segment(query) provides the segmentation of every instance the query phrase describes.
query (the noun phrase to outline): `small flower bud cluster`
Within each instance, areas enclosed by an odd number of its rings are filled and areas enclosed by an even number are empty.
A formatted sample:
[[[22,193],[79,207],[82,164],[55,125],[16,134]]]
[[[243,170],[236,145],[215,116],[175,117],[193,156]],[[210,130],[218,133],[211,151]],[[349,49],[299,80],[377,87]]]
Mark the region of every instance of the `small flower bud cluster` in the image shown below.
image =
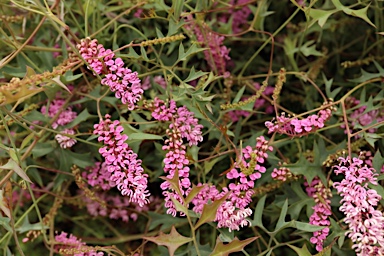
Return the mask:
[[[193,113],[188,110],[185,106],[181,107],[177,107],[175,101],[171,100],[167,106],[164,101],[163,101],[158,98],[155,98],[153,103],[150,107],[152,110],[152,115],[156,120],[163,121],[170,121],[169,129],[165,130],[168,137],[162,148],[167,152],[164,161],[164,171],[167,175],[167,178],[172,179],[177,171],[179,178],[179,184],[180,190],[183,196],[187,196],[191,188],[191,183],[189,179],[189,161],[186,155],[186,147],[183,142],[184,139],[189,142],[189,146],[196,145],[203,140],[202,131],[203,126],[199,124]],[[171,198],[175,199],[182,202],[180,196],[171,188],[171,184],[167,181],[164,181],[161,185],[165,199],[165,206],[168,210],[167,213],[176,216],[177,212],[174,204]]]
[[[42,114],[48,115],[48,117],[53,118],[60,112],[58,117],[52,124],[52,129],[57,129],[68,124],[74,120],[77,116],[76,112],[72,111],[72,107],[69,106],[63,110],[62,110],[65,103],[65,100],[58,97],[49,104],[49,107],[43,106],[41,109]],[[76,131],[72,128],[67,128],[60,133],[55,136],[56,141],[58,142],[61,148],[71,148],[78,140],[69,137],[64,134],[70,135],[74,135]]]
[[[355,244],[351,247],[355,249],[357,256],[384,255],[384,220],[383,213],[375,208],[379,205],[379,201],[383,198],[373,189],[368,188],[369,184],[377,185],[377,174],[374,169],[365,165],[364,161],[355,157],[351,160],[350,157],[345,158],[339,157],[339,165],[334,166],[334,172],[337,174],[344,174],[344,179],[340,182],[335,182],[333,186],[337,189],[337,191],[342,197],[340,209],[346,216],[344,220],[348,225],[350,229],[345,233]]]
[[[94,166],[86,168],[86,172],[82,172],[82,176],[87,182],[90,186],[100,188],[103,190],[109,190],[116,185],[110,180],[110,174],[108,171],[106,162],[100,163],[102,162],[96,162]]]
[[[95,74],[103,74],[105,75],[101,82],[104,85],[109,86],[112,92],[115,92],[115,96],[121,100],[123,104],[127,104],[129,110],[133,110],[136,104],[141,98],[143,91],[140,80],[138,77],[137,72],[133,72],[128,68],[124,67],[124,63],[121,58],[114,59],[115,55],[110,49],[105,49],[103,45],[98,43],[96,39],[91,40],[88,38],[82,40],[77,46],[81,55],[92,69]]]
[[[68,238],[66,232],[61,232],[61,234],[59,234],[55,235],[55,242],[58,244],[54,246],[55,251],[63,255],[85,256],[102,256],[105,254],[102,252],[98,252],[93,248],[89,246],[87,246],[85,242],[83,242],[71,233]]]
[[[310,242],[316,245],[316,250],[320,252],[323,250],[323,245],[325,240],[328,235],[330,230],[329,228],[331,224],[329,218],[332,213],[330,204],[331,204],[330,198],[333,196],[329,188],[325,187],[324,185],[318,177],[315,177],[312,181],[310,185],[306,182],[305,183],[307,193],[310,197],[314,198],[316,205],[312,208],[314,211],[310,218],[309,223],[313,225],[323,226],[325,227],[321,230],[313,232],[313,237],[311,237]]]
[[[268,143],[262,135],[256,139],[256,147],[254,148],[248,146],[242,150],[242,158],[234,164],[234,167],[227,173],[226,177],[231,181],[227,188],[225,186],[220,194],[216,187],[206,184],[204,185],[198,184],[204,187],[191,202],[195,205],[193,209],[196,213],[201,213],[204,205],[208,204],[209,201],[214,201],[220,199],[227,194],[227,198],[220,206],[217,211],[215,220],[218,224],[218,228],[229,228],[229,231],[235,230],[239,230],[241,227],[249,225],[249,221],[246,218],[252,214],[252,210],[248,206],[252,200],[251,197],[254,193],[255,180],[261,178],[261,174],[266,171],[265,167],[260,165],[265,162],[265,160],[268,156],[266,151],[273,151],[272,147],[268,145]]]
[[[294,176],[290,170],[289,168],[282,166],[278,168],[274,168],[274,169],[271,174],[271,176],[274,180],[285,181],[288,179],[290,179]]]
[[[276,121],[269,121],[265,122],[265,126],[269,129],[268,133],[272,133],[276,132],[281,134],[285,134],[292,137],[300,137],[315,131],[320,128],[324,127],[325,123],[331,116],[333,108],[331,107],[326,107],[322,109],[316,114],[311,115],[303,119],[299,119],[295,117],[286,117],[284,113],[276,118]],[[328,102],[324,102],[323,107],[331,103]]]
[[[105,158],[105,162],[107,167],[107,171],[111,174],[110,180],[115,184],[122,194],[128,196],[132,202],[136,202],[141,206],[148,203],[149,191],[148,193],[147,186],[148,181],[147,179],[148,175],[143,173],[144,171],[141,165],[141,160],[137,158],[137,154],[133,152],[125,141],[128,139],[128,136],[122,133],[124,129],[118,120],[112,122],[109,115],[107,114],[104,120],[100,120],[100,123],[94,125],[94,134],[99,135],[98,140],[99,142],[103,141],[105,146],[99,149],[99,153]]]

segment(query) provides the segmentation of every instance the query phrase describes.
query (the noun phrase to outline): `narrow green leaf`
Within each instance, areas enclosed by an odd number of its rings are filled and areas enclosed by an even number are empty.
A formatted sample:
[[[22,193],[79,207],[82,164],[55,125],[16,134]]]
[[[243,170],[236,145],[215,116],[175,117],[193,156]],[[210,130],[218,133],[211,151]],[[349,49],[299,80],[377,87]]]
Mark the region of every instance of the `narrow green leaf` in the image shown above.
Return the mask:
[[[251,222],[252,227],[253,226],[260,227],[264,228],[262,221],[262,217],[264,209],[264,207],[266,199],[266,195],[265,195],[261,198],[260,198],[256,206],[254,213],[254,218]]]
[[[285,219],[287,213],[288,207],[288,199],[286,199],[284,203],[281,211],[280,214],[279,218],[276,224],[275,230],[277,230],[285,224],[286,224]]]
[[[185,199],[185,203],[188,204],[192,201],[197,194],[203,189],[204,189],[204,186],[197,186],[193,184],[193,186],[187,197]]]
[[[183,205],[178,201],[174,198],[172,197],[171,199],[175,206],[175,208],[176,210],[185,214],[188,214],[188,208]]]
[[[85,108],[74,120],[65,126],[65,127],[70,128],[68,127],[73,127],[81,123],[86,121],[87,120],[91,117],[96,117],[96,115],[92,115],[87,111],[89,110]]]
[[[128,141],[131,140],[161,140],[164,138],[161,136],[153,134],[141,133],[131,133],[129,136]]]
[[[246,86],[243,86],[238,92],[235,97],[233,101],[232,100],[232,104],[234,103],[238,103],[243,95],[243,94],[245,90]]]

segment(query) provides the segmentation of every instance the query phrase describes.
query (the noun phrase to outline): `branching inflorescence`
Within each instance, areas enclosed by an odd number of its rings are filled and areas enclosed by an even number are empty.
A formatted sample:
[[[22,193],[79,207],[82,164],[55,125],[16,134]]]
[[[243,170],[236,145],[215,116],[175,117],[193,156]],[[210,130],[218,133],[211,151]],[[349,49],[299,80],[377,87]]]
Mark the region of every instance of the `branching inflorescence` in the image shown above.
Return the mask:
[[[339,165],[334,166],[334,172],[337,174],[344,174],[344,179],[340,182],[335,182],[334,186],[339,194],[344,198],[340,201],[343,205],[339,208],[346,216],[344,220],[348,225],[349,229],[346,233],[356,245],[352,246],[358,255],[362,256],[375,255],[384,255],[384,220],[383,213],[375,208],[381,199],[381,196],[373,189],[368,188],[369,184],[377,185],[376,171],[372,168],[365,165],[363,160],[355,157],[351,160],[350,157],[345,158],[339,157]]]

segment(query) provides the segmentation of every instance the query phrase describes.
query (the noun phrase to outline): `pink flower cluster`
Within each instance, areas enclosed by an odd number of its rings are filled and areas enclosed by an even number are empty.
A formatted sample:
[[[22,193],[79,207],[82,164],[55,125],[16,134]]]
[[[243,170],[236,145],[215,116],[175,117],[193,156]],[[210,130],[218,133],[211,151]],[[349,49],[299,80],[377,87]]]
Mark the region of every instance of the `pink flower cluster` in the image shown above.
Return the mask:
[[[312,181],[310,185],[306,182],[305,182],[307,194],[314,199],[316,204],[312,209],[314,210],[313,214],[310,216],[309,223],[313,225],[323,226],[324,228],[320,230],[313,233],[313,237],[311,237],[310,242],[316,245],[316,250],[320,252],[323,250],[323,245],[325,240],[329,233],[330,222],[329,217],[332,214],[331,209],[331,205],[330,207],[331,202],[329,198],[333,196],[329,188],[325,187],[324,185],[318,177],[315,177]]]
[[[209,29],[203,23],[201,26],[194,21],[190,15],[187,19],[186,29],[192,32],[196,36],[197,40],[201,45],[203,47],[208,48],[208,50],[205,50],[204,53],[205,58],[211,70],[212,70],[217,74],[226,77],[230,75],[226,68],[227,62],[231,59],[229,56],[229,49],[223,45],[224,40],[224,36],[220,36]]]
[[[107,114],[104,120],[100,120],[100,123],[94,125],[94,134],[99,135],[98,140],[99,142],[103,141],[105,146],[99,149],[99,153],[105,158],[105,163],[107,167],[107,171],[111,174],[110,179],[117,187],[121,191],[122,195],[128,196],[132,202],[137,202],[141,207],[148,202],[149,193],[147,187],[148,180],[147,179],[148,175],[144,174],[144,170],[141,165],[141,160],[137,158],[137,154],[133,152],[125,141],[128,139],[128,136],[122,133],[124,129],[118,120],[112,122],[109,115]]]
[[[339,165],[333,167],[336,174],[344,174],[344,179],[340,182],[335,182],[334,186],[342,197],[340,209],[346,216],[344,221],[349,225],[349,230],[345,233],[356,244],[351,247],[355,249],[358,256],[379,255],[384,255],[384,220],[383,213],[375,208],[381,199],[376,190],[367,188],[369,184],[377,185],[377,175],[374,169],[365,165],[361,159],[354,157],[354,159],[339,157]]]
[[[193,113],[188,110],[185,106],[181,107],[176,107],[176,102],[172,100],[168,104],[156,97],[152,106],[152,116],[157,120],[165,122],[171,122],[168,129],[166,131],[168,138],[164,143],[163,150],[167,152],[164,161],[164,171],[167,175],[167,178],[172,179],[177,171],[179,178],[179,184],[182,195],[187,196],[191,188],[191,183],[189,179],[189,161],[186,155],[186,147],[184,144],[183,139],[189,142],[189,146],[196,145],[203,140],[202,131],[203,126],[199,124]],[[180,196],[171,188],[171,184],[167,181],[164,181],[161,185],[165,199],[165,206],[168,210],[167,213],[176,216],[177,212],[174,204],[171,198],[175,199],[182,203]]]
[[[326,121],[331,118],[332,112],[332,107],[326,107],[320,110],[318,114],[314,114],[302,119],[299,119],[295,117],[286,117],[284,113],[276,118],[276,121],[269,121],[265,122],[265,125],[268,129],[268,133],[272,133],[276,132],[281,134],[285,134],[289,136],[294,137],[298,136],[300,137],[315,131],[320,128],[324,127]],[[329,104],[329,102],[326,102],[322,105],[324,106]]]
[[[289,168],[281,166],[282,167],[276,168],[275,167],[271,174],[271,177],[275,180],[286,181],[287,179],[287,177],[292,176],[292,174],[289,169]]]
[[[89,247],[83,242],[71,233],[68,238],[67,236],[68,234],[64,232],[61,232],[61,234],[55,235],[55,242],[59,244],[54,246],[56,252],[60,252],[60,250],[69,250],[72,252],[64,255],[83,256],[102,256],[105,254],[102,252],[97,252]]]
[[[84,201],[86,205],[87,210],[89,214],[96,217],[99,216],[107,216],[111,219],[120,219],[125,222],[129,222],[129,219],[136,221],[138,217],[137,212],[144,210],[146,210],[145,206],[141,207],[137,204],[133,203],[126,197],[122,197],[118,195],[110,195],[105,192],[96,192],[95,196],[107,203],[107,207],[103,207],[99,202],[91,199],[85,196],[84,197]]]
[[[252,210],[248,206],[252,200],[251,197],[253,195],[254,191],[255,180],[261,178],[261,174],[267,170],[262,165],[268,156],[267,151],[272,151],[273,149],[268,143],[262,135],[256,139],[256,147],[254,148],[248,146],[242,150],[242,159],[240,159],[235,163],[233,168],[225,175],[231,181],[228,186],[223,188],[222,192],[219,192],[217,188],[214,186],[206,184],[198,184],[204,187],[191,202],[194,204],[193,210],[197,213],[202,213],[203,207],[209,203],[221,199],[223,196],[228,195],[226,200],[220,206],[217,211],[215,220],[218,224],[218,228],[229,228],[229,231],[241,229],[240,227],[246,226],[250,223],[246,218],[252,214]]]
[[[81,55],[96,74],[103,74],[105,75],[101,82],[104,85],[109,86],[112,92],[115,92],[115,97],[121,99],[123,104],[127,104],[129,110],[133,110],[136,104],[141,98],[143,91],[140,80],[138,77],[137,72],[132,72],[128,67],[124,67],[124,63],[121,58],[114,59],[115,55],[110,49],[105,49],[103,45],[98,43],[96,39],[91,40],[88,38],[82,40],[77,46]]]
[[[52,123],[52,128],[57,129],[68,124],[74,120],[77,116],[76,112],[72,111],[72,107],[69,106],[63,110],[62,110],[64,103],[65,105],[65,100],[58,97],[54,100],[53,100],[48,107],[43,105],[40,112],[47,115],[51,118],[55,117],[57,113],[61,112],[55,122]],[[69,148],[73,146],[77,141],[77,140],[64,135],[66,134],[71,135],[75,135],[75,130],[72,128],[68,129],[64,129],[61,133],[56,135],[55,138],[59,144],[61,148]]]
[[[225,13],[219,17],[218,18],[219,21],[224,23],[228,23],[230,19],[231,17],[232,19],[232,29],[233,33],[239,33],[243,31],[247,22],[249,16],[252,12],[248,6],[247,7],[247,3],[253,3],[249,0],[230,0],[228,4],[232,7]],[[238,6],[240,5],[244,5],[242,7]]]
[[[383,112],[377,109],[366,112],[367,105],[362,105],[362,106],[353,111],[348,117],[348,119],[349,127],[353,130],[355,130],[365,126],[369,126],[375,122],[380,122],[384,121],[384,116]],[[360,103],[360,101],[353,97],[351,97],[347,99],[346,104],[347,102],[349,108],[353,108],[358,106]],[[366,131],[370,133],[375,133],[377,129],[378,128],[371,128]],[[345,124],[344,122],[341,126],[342,128],[346,128]],[[345,130],[345,134],[347,131]]]
[[[167,87],[167,83],[163,76],[158,75],[158,76],[153,77],[153,82],[159,85],[164,89]],[[151,80],[149,76],[147,76],[143,81],[142,86],[143,90],[147,90],[147,89],[151,88]]]
[[[110,178],[110,174],[108,171],[107,164],[106,162],[100,163],[102,162],[96,162],[94,166],[86,168],[86,171],[82,172],[82,176],[87,182],[90,186],[100,188],[103,190],[110,190],[112,186],[113,187],[115,186],[114,182],[112,182]]]
[[[261,98],[257,99],[256,100],[254,106],[254,110],[258,110],[264,108],[266,113],[269,114],[273,113],[274,109],[273,106],[268,103],[265,99]],[[232,110],[234,111],[229,111],[228,114],[232,122],[237,122],[240,118],[241,116],[246,117],[247,117],[251,114],[249,111],[241,110]],[[267,86],[267,87],[263,93],[263,95],[269,96],[273,94],[274,88],[271,86]],[[254,85],[257,91],[261,87],[259,83],[254,83]],[[246,97],[245,97],[241,100],[245,100],[248,98]]]

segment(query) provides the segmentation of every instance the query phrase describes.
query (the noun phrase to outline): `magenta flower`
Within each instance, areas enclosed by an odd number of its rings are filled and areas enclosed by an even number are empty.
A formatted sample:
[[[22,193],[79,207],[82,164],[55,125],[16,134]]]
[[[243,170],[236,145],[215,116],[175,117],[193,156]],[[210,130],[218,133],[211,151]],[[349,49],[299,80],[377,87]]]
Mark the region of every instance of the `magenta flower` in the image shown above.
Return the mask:
[[[136,202],[141,206],[148,203],[149,193],[147,189],[148,175],[144,174],[144,170],[141,165],[141,160],[137,159],[137,154],[133,152],[125,142],[128,138],[128,136],[122,133],[124,129],[118,120],[112,122],[109,115],[105,115],[105,120],[100,120],[99,124],[94,125],[94,134],[99,135],[98,141],[103,141],[105,146],[99,149],[99,153],[104,157],[108,172],[111,174],[110,180],[115,184],[122,194],[128,196],[132,202]]]
[[[58,235],[55,235],[55,242],[58,244],[54,246],[56,252],[60,252],[60,251],[64,253],[64,255],[85,256],[102,256],[105,254],[102,252],[97,252],[83,242],[71,233],[68,238],[67,236],[68,234],[64,232],[60,232],[62,233]],[[71,251],[69,253],[65,253],[65,250]]]
[[[316,250],[320,252],[323,250],[323,245],[325,240],[329,233],[330,222],[329,217],[332,214],[331,209],[331,205],[330,207],[331,202],[329,198],[333,196],[329,188],[325,187],[324,185],[318,177],[315,177],[312,181],[310,185],[306,182],[305,182],[307,194],[311,197],[313,197],[315,201],[316,205],[312,208],[314,211],[312,215],[310,216],[309,223],[313,225],[324,226],[324,228],[318,231],[314,232],[312,238],[311,236],[310,242],[316,245]]]
[[[358,255],[364,256],[369,255],[384,255],[384,218],[382,212],[376,209],[381,198],[374,189],[369,189],[368,184],[377,184],[377,175],[374,169],[365,165],[361,159],[353,157],[354,159],[339,157],[339,165],[333,167],[336,174],[344,174],[344,179],[340,182],[335,182],[334,186],[342,197],[340,209],[346,216],[344,220],[350,229],[345,233],[356,244],[352,246]]]
[[[324,127],[325,122],[331,118],[333,107],[327,107],[322,109],[315,115],[311,115],[307,117],[302,119],[286,117],[284,112],[281,116],[277,116],[275,122],[274,120],[265,122],[265,125],[268,129],[268,133],[276,132],[281,134],[285,134],[292,137],[300,137]],[[325,102],[323,105],[329,104],[329,102]]]
[[[168,138],[164,143],[163,150],[167,152],[163,161],[164,165],[164,171],[167,175],[167,178],[172,179],[177,171],[178,174],[180,190],[183,196],[187,196],[191,188],[191,183],[189,179],[189,161],[186,155],[186,147],[183,142],[184,138],[189,144],[189,146],[196,145],[203,140],[202,131],[203,126],[199,124],[193,113],[188,110],[185,106],[181,107],[176,107],[176,102],[172,100],[167,104],[163,101],[157,98],[155,98],[151,107],[153,118],[160,121],[170,121],[169,127],[166,131]],[[165,206],[168,210],[167,213],[176,216],[177,212],[173,202],[172,201],[172,197],[182,203],[182,198],[172,189],[169,182],[165,181],[161,185],[165,199]]]
[[[55,137],[56,141],[59,143],[61,148],[69,148],[73,146],[77,141],[76,139],[72,138],[69,137],[64,134],[66,134],[70,135],[74,135],[75,133],[76,132],[72,129],[66,129],[62,131],[63,134],[57,134]]]
[[[205,185],[198,184],[204,187],[191,202],[194,204],[193,210],[197,213],[201,214],[204,206],[208,203],[223,198],[224,195],[228,195],[226,200],[219,207],[216,214],[215,220],[218,224],[218,228],[228,228],[229,231],[238,230],[242,227],[250,225],[247,219],[252,213],[252,210],[248,207],[252,200],[251,198],[254,192],[255,181],[260,178],[262,173],[266,171],[265,167],[261,166],[268,156],[266,151],[273,151],[272,147],[268,145],[268,143],[262,135],[256,139],[256,147],[254,148],[248,146],[242,150],[242,158],[235,162],[234,167],[225,175],[230,181],[229,186],[223,188],[222,192],[219,192],[215,186],[204,184]]]
[[[196,36],[197,40],[201,45],[203,47],[208,48],[208,50],[205,50],[204,53],[205,58],[211,70],[215,71],[216,74],[226,77],[230,75],[226,67],[227,63],[230,59],[229,55],[229,51],[230,51],[227,47],[223,45],[224,40],[224,36],[220,36],[216,33],[213,32],[206,27],[206,25],[199,25],[190,16],[186,18],[188,23],[185,26],[187,30],[191,31]]]
[[[41,113],[47,115],[51,118],[55,117],[59,111],[61,111],[58,117],[52,124],[52,129],[58,129],[62,126],[66,125],[73,121],[77,116],[76,112],[72,111],[72,107],[68,107],[62,110],[65,103],[65,100],[58,97],[49,104],[49,107],[45,106],[41,106]],[[65,136],[65,134],[74,135],[75,133],[74,129],[63,129],[62,134],[58,134],[54,137],[59,144],[61,148],[70,148],[77,143],[76,139]]]
[[[104,85],[109,86],[112,92],[115,92],[115,97],[121,99],[123,104],[127,104],[129,110],[133,110],[137,103],[141,99],[143,92],[140,79],[139,80],[137,72],[133,72],[128,68],[124,67],[124,63],[121,58],[114,59],[115,55],[110,49],[106,50],[103,45],[98,43],[96,39],[91,40],[88,38],[82,40],[77,46],[81,55],[87,62],[94,72],[94,73],[99,75],[103,74],[105,75],[101,82]]]

